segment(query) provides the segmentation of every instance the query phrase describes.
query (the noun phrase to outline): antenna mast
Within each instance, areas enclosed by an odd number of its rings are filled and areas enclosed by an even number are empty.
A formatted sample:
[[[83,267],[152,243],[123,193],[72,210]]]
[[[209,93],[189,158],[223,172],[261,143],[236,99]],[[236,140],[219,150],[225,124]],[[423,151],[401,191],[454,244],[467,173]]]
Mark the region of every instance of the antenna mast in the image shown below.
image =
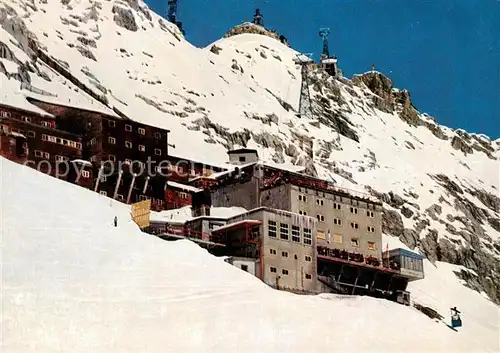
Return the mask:
[[[177,26],[184,36],[185,32],[182,27],[182,22],[178,21],[177,20],[177,10],[178,0],[168,0],[167,5],[168,3],[168,7],[167,20]]]

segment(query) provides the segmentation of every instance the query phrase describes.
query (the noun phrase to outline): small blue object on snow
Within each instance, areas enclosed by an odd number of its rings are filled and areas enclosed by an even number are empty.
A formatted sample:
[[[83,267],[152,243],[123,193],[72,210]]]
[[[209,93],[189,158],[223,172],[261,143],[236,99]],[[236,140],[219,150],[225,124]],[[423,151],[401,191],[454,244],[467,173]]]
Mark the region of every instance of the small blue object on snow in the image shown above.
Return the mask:
[[[455,308],[451,308],[451,327],[454,328],[461,327],[462,325],[461,317],[460,316],[460,312],[454,307]]]

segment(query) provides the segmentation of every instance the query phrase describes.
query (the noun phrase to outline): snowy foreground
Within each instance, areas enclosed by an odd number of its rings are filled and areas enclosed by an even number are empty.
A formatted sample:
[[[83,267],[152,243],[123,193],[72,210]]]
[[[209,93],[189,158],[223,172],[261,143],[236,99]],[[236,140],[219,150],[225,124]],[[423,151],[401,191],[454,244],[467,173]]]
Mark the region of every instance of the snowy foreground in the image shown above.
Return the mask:
[[[56,180],[0,158],[0,175],[2,255],[2,352],[72,352],[181,352],[404,352],[498,352],[499,309],[479,294],[460,285],[447,267],[434,268],[426,262],[427,279],[412,286],[417,300],[426,301],[448,318],[447,308],[454,304],[464,310],[464,327],[457,333],[425,316],[416,310],[387,301],[364,297],[342,297],[331,295],[299,296],[270,289],[255,278],[213,256],[188,241],[166,242],[140,232],[130,219],[128,207],[86,190]],[[114,215],[119,217],[119,228],[112,227]]]

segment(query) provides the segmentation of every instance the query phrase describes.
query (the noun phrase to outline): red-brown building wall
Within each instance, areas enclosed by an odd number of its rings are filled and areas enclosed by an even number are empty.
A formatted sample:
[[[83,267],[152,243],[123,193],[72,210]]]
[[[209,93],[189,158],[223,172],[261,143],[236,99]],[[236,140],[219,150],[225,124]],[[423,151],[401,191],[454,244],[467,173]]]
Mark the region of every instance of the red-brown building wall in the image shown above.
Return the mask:
[[[168,187],[165,192],[166,209],[174,209],[186,206],[190,206],[192,203],[192,195],[188,192]]]

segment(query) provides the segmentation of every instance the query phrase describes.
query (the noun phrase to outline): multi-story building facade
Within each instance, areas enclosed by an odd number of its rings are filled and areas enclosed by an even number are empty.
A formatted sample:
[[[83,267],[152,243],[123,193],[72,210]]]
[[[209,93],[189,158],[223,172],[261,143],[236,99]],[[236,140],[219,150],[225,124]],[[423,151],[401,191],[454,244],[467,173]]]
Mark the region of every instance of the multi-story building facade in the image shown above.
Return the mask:
[[[228,219],[226,225],[216,228],[211,231],[213,242],[226,245],[226,255],[231,255],[241,268],[250,272],[272,287],[301,292],[313,292],[317,291],[316,260],[316,242],[314,237],[317,222],[314,218],[295,214],[291,212],[264,207],[260,207]]]
[[[212,206],[217,207],[239,206],[248,209],[266,206],[272,208],[286,210],[301,215],[309,216],[317,219],[317,231],[315,235],[318,245],[373,257],[381,260],[382,239],[381,218],[382,206],[380,202],[369,195],[343,189],[322,180],[293,172],[282,170],[260,163],[253,163],[239,166],[237,171],[223,173],[218,176],[218,185],[213,187],[212,196]],[[237,154],[231,153],[232,158],[237,160]],[[246,149],[244,155],[250,154]]]

